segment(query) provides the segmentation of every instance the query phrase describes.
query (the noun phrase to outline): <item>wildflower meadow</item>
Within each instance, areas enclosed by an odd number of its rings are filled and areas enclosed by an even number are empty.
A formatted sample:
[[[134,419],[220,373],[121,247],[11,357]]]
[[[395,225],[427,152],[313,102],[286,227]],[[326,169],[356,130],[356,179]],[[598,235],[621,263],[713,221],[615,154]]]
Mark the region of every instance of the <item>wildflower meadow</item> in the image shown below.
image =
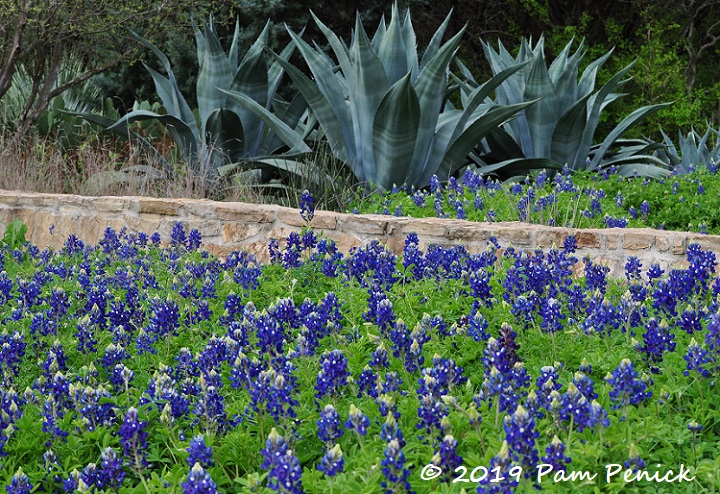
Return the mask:
[[[17,235],[0,250],[1,392],[0,436],[2,479],[9,494],[37,492],[330,493],[713,492],[720,486],[716,381],[720,372],[720,281],[716,278],[717,255],[694,244],[687,248],[687,268],[666,271],[628,257],[624,279],[610,279],[607,268],[577,256],[574,236],[546,251],[525,252],[490,240],[484,253],[471,256],[463,246],[421,248],[418,235],[409,234],[401,257],[375,242],[345,253],[309,227],[268,244],[271,262],[263,265],[247,253],[235,252],[220,260],[204,251],[200,233],[177,223],[170,238],[108,229],[98,245],[89,245],[71,234],[57,252],[21,242]],[[302,195],[302,213],[309,226],[314,211],[312,196]]]

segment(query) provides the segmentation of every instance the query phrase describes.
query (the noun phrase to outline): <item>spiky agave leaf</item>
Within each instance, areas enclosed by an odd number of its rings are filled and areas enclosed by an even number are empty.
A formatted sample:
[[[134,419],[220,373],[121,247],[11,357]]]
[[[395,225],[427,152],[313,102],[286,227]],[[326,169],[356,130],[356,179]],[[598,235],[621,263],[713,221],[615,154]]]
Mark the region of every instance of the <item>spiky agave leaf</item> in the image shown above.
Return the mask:
[[[308,44],[298,35],[289,30],[290,35],[313,76],[312,80],[296,67],[284,60],[276,58],[294,81],[317,120],[335,156],[346,163],[360,181],[373,184],[385,190],[400,184],[426,186],[433,174],[440,172],[445,178],[465,162],[461,150],[472,148],[467,143],[488,133],[496,126],[507,121],[520,107],[478,112],[478,106],[491,90],[478,97],[478,102],[468,109],[457,111],[447,107],[447,87],[450,65],[458,49],[463,29],[443,44],[441,38],[450,18],[444,21],[420,62],[409,12],[402,19],[395,4],[389,24],[382,20],[371,41],[357,16],[351,44],[347,45],[317,18],[317,22],[337,60],[337,65],[324,53]],[[496,86],[513,71],[509,71],[494,79]]]
[[[511,167],[516,170],[523,159],[527,159],[528,171],[546,161],[554,170],[566,164],[573,170],[605,168],[612,161],[618,166],[627,167],[635,163],[661,167],[656,170],[644,166],[631,169],[628,173],[663,174],[662,162],[636,148],[625,150],[620,158],[613,152],[620,137],[639,122],[668,105],[653,105],[639,109],[624,119],[595,147],[594,141],[602,110],[622,95],[618,90],[628,80],[626,76],[632,66],[628,65],[617,73],[596,92],[595,85],[597,71],[608,59],[612,50],[593,62],[579,75],[579,65],[585,53],[583,43],[572,53],[572,39],[548,68],[543,51],[543,38],[534,46],[529,40],[523,40],[518,57],[512,57],[500,42],[498,51],[484,43],[485,53],[494,72],[498,73],[512,63],[529,62],[527,67],[506,80],[496,92],[496,102],[505,104],[538,99],[537,103],[528,107],[519,117],[497,131],[491,133],[479,147],[477,160],[486,165],[479,171],[509,172]],[[467,102],[467,93],[476,85],[468,71],[460,69],[468,80],[460,86],[464,93],[463,104]]]
[[[199,68],[196,90],[198,113],[192,111],[180,91],[169,60],[157,47],[133,31],[132,35],[153,52],[160,61],[167,76],[147,67],[155,83],[157,92],[167,112],[165,115],[144,110],[133,110],[109,127],[120,135],[127,134],[127,125],[134,121],[156,119],[165,125],[184,159],[195,173],[207,175],[211,183],[218,177],[220,168],[227,173],[241,162],[270,157],[287,157],[281,151],[287,147],[292,155],[310,151],[294,128],[299,126],[304,131],[300,121],[305,105],[301,98],[287,105],[277,99],[276,93],[284,72],[283,66],[276,61],[268,67],[265,55],[269,23],[239,62],[238,43],[240,26],[237,22],[229,54],[224,51],[211,16],[202,31],[194,24]],[[226,89],[236,94],[243,94],[257,105],[270,110],[276,102],[278,107],[283,109],[283,125],[271,124],[227,94]],[[291,43],[279,54],[279,59],[287,60],[295,48]],[[271,166],[272,161],[266,161],[263,166]],[[287,169],[286,164],[282,164],[278,169]],[[143,147],[149,147],[150,143],[142,142]]]

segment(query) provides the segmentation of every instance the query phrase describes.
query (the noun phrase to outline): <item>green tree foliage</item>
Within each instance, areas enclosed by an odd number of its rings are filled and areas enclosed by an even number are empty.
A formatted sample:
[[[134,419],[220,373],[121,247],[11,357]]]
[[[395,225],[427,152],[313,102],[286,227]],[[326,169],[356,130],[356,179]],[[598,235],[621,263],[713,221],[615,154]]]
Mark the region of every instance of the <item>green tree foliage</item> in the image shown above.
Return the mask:
[[[47,108],[52,98],[94,76],[136,55],[137,45],[128,42],[128,27],[141,27],[155,32],[168,22],[174,22],[173,16],[189,9],[191,3],[184,0],[155,1],[135,0],[100,1],[60,0],[0,0],[0,99],[4,96],[12,84],[13,75],[21,69],[31,81],[16,130],[19,135],[26,133]],[[57,84],[58,76],[62,66],[71,56],[84,61],[84,69],[61,84]]]

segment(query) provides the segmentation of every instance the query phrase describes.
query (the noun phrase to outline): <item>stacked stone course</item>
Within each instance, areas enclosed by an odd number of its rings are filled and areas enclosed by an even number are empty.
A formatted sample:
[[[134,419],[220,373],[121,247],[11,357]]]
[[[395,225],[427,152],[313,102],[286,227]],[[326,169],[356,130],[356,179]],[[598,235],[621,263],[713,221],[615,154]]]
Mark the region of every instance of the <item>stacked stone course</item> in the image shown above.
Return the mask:
[[[222,257],[235,250],[246,250],[266,262],[268,258],[267,243],[273,237],[283,241],[291,231],[300,231],[305,225],[298,210],[272,205],[261,205],[188,199],[160,199],[141,197],[91,197],[11,191],[0,191],[0,228],[4,229],[12,220],[21,219],[28,227],[28,240],[40,247],[60,248],[69,234],[74,234],[86,242],[95,243],[101,239],[107,227],[132,232],[160,233],[164,239],[169,239],[172,226],[179,221],[188,229],[197,228],[202,234],[204,246],[212,253]],[[524,250],[546,249],[554,245],[561,246],[566,235],[575,234],[579,249],[576,256],[581,259],[587,255],[610,268],[612,276],[622,276],[626,257],[633,255],[639,257],[645,268],[656,262],[664,269],[685,266],[685,249],[693,242],[720,253],[720,236],[646,229],[579,229],[551,227],[515,222],[485,223],[433,218],[420,219],[377,215],[355,215],[317,210],[311,225],[317,233],[336,242],[344,252],[377,239],[398,254],[402,252],[405,238],[409,232],[417,232],[423,249],[430,244],[449,246],[461,243],[472,253],[479,253],[486,249],[488,239],[494,235],[503,247],[511,246]],[[50,226],[55,225],[51,235]]]

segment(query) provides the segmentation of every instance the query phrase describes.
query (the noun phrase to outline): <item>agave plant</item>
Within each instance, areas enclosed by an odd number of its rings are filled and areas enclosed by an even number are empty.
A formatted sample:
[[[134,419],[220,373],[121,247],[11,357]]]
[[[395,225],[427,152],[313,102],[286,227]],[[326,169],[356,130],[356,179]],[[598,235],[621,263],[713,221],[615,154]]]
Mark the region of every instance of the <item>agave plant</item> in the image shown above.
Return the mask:
[[[192,110],[180,92],[168,58],[151,43],[136,33],[131,34],[154,53],[167,73],[167,77],[146,66],[154,81],[158,95],[167,113],[163,114],[142,109],[133,110],[115,122],[93,115],[82,114],[87,120],[106,125],[120,135],[127,136],[129,123],[155,118],[165,125],[185,161],[198,176],[207,177],[211,185],[222,175],[233,171],[240,163],[249,161],[262,168],[280,169],[301,174],[305,165],[291,159],[311,150],[303,140],[303,114],[307,106],[299,97],[288,103],[280,100],[276,95],[284,70],[277,61],[268,66],[264,51],[267,42],[268,24],[240,61],[238,51],[239,25],[237,23],[229,54],[223,50],[211,17],[202,33],[195,25],[199,70],[197,82],[197,113]],[[264,120],[228,95],[226,89],[245,96],[259,107],[277,112],[277,118]],[[278,61],[288,59],[294,49],[291,43],[278,57]],[[129,137],[147,148],[150,144],[132,132]]]
[[[694,128],[685,136],[680,132],[677,147],[667,134],[661,130],[663,137],[663,146],[656,151],[656,156],[671,166],[676,173],[687,173],[693,169],[700,165],[708,166],[712,164],[718,164],[720,160],[720,131],[708,127],[704,135],[701,136]],[[710,143],[711,134],[715,136],[715,143],[714,148]]]
[[[650,105],[637,109],[625,118],[598,144],[595,140],[601,113],[612,102],[623,96],[618,90],[627,82],[626,76],[633,64],[628,64],[599,89],[595,90],[596,74],[611,55],[612,50],[589,64],[580,75],[579,66],[585,54],[582,42],[575,52],[571,53],[572,39],[548,68],[544,54],[544,43],[542,37],[535,46],[529,40],[523,40],[518,55],[514,58],[500,42],[497,52],[489,44],[483,43],[486,56],[494,73],[498,74],[517,63],[526,63],[522,70],[507,78],[496,90],[496,102],[506,105],[536,100],[535,104],[529,106],[516,118],[490,134],[477,149],[477,160],[481,172],[503,175],[522,175],[530,168],[561,168],[566,165],[572,170],[597,170],[615,165],[620,174],[654,176],[667,174],[666,165],[651,153],[658,145],[641,140],[622,140],[621,136],[631,127],[669,104]],[[466,81],[459,81],[465,99],[478,86],[467,69],[460,64]]]
[[[346,44],[313,14],[315,21],[326,37],[337,61],[337,65],[327,54],[311,46],[290,30],[290,35],[314,77],[314,81],[280,56],[275,58],[287,71],[304,97],[318,122],[335,156],[348,165],[359,181],[376,185],[385,190],[404,184],[422,187],[428,185],[433,174],[446,179],[465,164],[466,156],[476,143],[496,127],[509,119],[528,103],[506,106],[484,104],[492,90],[521,66],[511,67],[468,95],[469,104],[465,110],[457,110],[446,104],[449,67],[456,53],[463,30],[442,45],[441,41],[450,19],[449,15],[432,38],[422,57],[418,56],[415,34],[408,11],[402,19],[395,3],[389,24],[382,20],[371,40],[358,17],[350,46]],[[255,110],[269,121],[273,117],[256,106]]]

